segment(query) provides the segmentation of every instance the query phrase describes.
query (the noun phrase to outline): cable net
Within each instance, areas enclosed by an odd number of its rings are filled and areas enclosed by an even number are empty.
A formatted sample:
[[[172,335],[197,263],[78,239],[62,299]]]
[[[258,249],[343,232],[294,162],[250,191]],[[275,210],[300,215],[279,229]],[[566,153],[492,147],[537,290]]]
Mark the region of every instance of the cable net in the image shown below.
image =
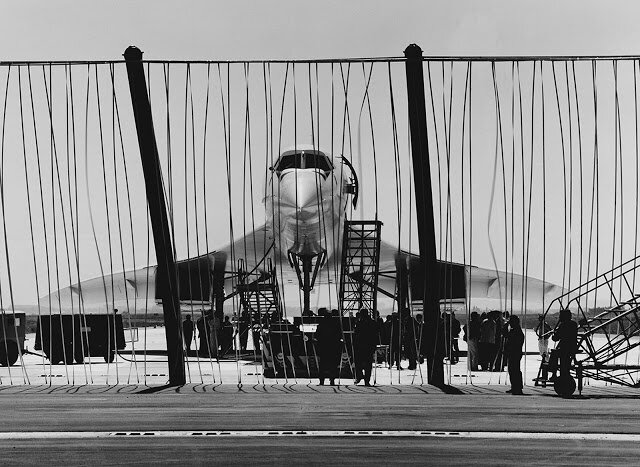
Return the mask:
[[[145,71],[179,277],[182,316],[191,316],[194,339],[185,347],[187,378],[191,383],[308,383],[317,370],[316,318],[302,315],[304,296],[288,254],[295,244],[287,241],[286,232],[311,229],[296,239],[317,237],[316,247],[326,252],[310,295],[310,309],[341,309],[340,296],[344,220],[382,221],[379,265],[377,308],[382,321],[397,311],[396,258],[405,258],[409,268],[408,315],[381,325],[374,379],[380,384],[425,384],[421,324],[413,318],[422,313],[416,212],[409,131],[405,68],[402,59],[304,62],[144,62]],[[583,318],[598,315],[635,295],[638,221],[638,62],[637,58],[586,60],[424,60],[424,73],[431,180],[418,180],[418,188],[431,184],[443,311],[453,311],[463,326],[473,312],[489,312],[498,330],[504,310],[522,317],[530,353],[537,353],[536,323],[541,312],[555,325],[556,297],[576,288]],[[161,304],[157,302],[155,256],[125,63],[3,63],[0,73],[2,115],[0,197],[3,218],[0,255],[0,305],[3,315],[3,358],[16,363],[0,368],[0,384],[162,384],[167,381],[165,332]],[[495,372],[472,371],[462,330],[455,349],[446,351],[446,377],[451,384],[507,382],[499,349],[484,363]],[[262,312],[245,314],[251,294],[237,286],[255,281],[277,288],[261,295],[261,305],[299,330],[285,335],[274,350]],[[213,270],[218,260],[224,272],[224,318],[214,318],[212,311]],[[584,292],[580,285],[631,260],[631,273],[611,274],[610,288]],[[345,337],[340,381],[351,382],[351,341]],[[456,337],[450,314],[445,314],[441,331],[449,349]],[[640,364],[637,351],[615,354],[615,364]],[[403,360],[417,358],[415,369],[400,371],[394,363],[394,352]],[[316,222],[304,218],[299,202],[306,195]],[[527,356],[524,375],[536,372],[540,357]],[[294,184],[281,183],[292,170],[296,175]],[[342,328],[343,337],[351,330],[348,313]],[[297,205],[287,212],[285,198]]]

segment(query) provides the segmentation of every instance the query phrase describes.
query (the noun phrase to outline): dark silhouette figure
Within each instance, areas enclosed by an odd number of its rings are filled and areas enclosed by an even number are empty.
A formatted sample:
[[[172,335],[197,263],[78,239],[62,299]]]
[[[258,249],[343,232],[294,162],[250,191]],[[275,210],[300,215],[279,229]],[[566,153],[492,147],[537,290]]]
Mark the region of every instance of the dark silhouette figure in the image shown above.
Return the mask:
[[[507,358],[504,351],[506,335],[507,335],[509,328],[510,313],[506,310],[503,314],[496,317],[496,356],[493,365],[493,371],[503,371],[507,363]]]
[[[247,313],[243,313],[240,317],[238,321],[238,325],[239,343],[241,352],[246,352],[247,348],[248,338],[250,326],[250,321]]]
[[[469,367],[471,371],[478,371],[479,359],[480,355],[479,350],[479,342],[481,325],[480,318],[477,312],[471,312],[469,323],[464,325],[464,339],[467,343],[469,358]]]
[[[453,311],[450,313],[445,313],[444,317],[445,339],[446,346],[445,348],[447,356],[452,364],[456,364],[458,360],[457,354],[458,350],[458,339],[461,328],[460,323],[455,316]]]
[[[559,315],[559,321],[553,334],[552,339],[557,342],[556,352],[559,360],[559,371],[561,379],[570,378],[571,362],[577,352],[577,336],[578,326],[576,322],[572,320],[571,313],[569,309],[561,309]]]
[[[355,384],[363,379],[366,386],[370,386],[370,379],[372,371],[373,357],[376,347],[378,338],[376,322],[370,318],[367,310],[363,308],[358,313],[358,319],[355,326],[354,333],[354,355],[356,375]]]
[[[205,316],[200,316],[196,322],[199,340],[199,353],[201,356],[205,356],[209,355],[209,340],[210,328],[208,320]]]
[[[507,360],[508,371],[511,383],[511,388],[508,392],[514,395],[521,395],[523,387],[523,376],[520,368],[520,364],[522,357],[522,349],[524,342],[524,334],[521,328],[519,318],[512,315],[509,320],[507,332],[504,341],[504,356]]]
[[[222,324],[221,331],[221,349],[222,355],[233,349],[233,326],[230,320],[229,316],[225,316]]]
[[[417,359],[416,336],[416,329],[418,324],[411,315],[409,309],[404,309],[402,317],[403,330],[402,337],[405,354],[409,362],[408,370],[414,370],[417,368]]]
[[[329,378],[331,387],[335,385],[335,380],[338,375],[338,369],[340,362],[342,350],[342,333],[340,328],[340,324],[337,318],[332,316],[327,309],[322,309],[321,319],[317,327],[315,334],[315,339],[317,343],[316,350],[319,361],[319,379],[320,385],[324,385],[325,378]]]
[[[211,344],[211,349],[213,356],[218,357],[222,346],[221,346],[223,339],[222,332],[223,328],[224,316],[222,309],[218,309],[213,312],[211,320],[212,328],[210,332],[211,336],[210,340]]]
[[[185,348],[188,354],[191,349],[191,345],[193,338],[194,331],[194,327],[191,315],[187,315],[183,323],[183,337]]]
[[[480,343],[481,363],[483,370],[487,371],[491,371],[496,354],[497,347],[495,342],[496,330],[495,313],[492,311],[481,321],[481,331],[479,345]]]
[[[381,343],[384,345],[390,345],[391,327],[391,315],[387,315],[384,321],[383,321],[381,325],[382,327],[380,332],[381,334]]]
[[[401,343],[402,341],[400,320],[397,312],[394,312],[385,324],[388,330],[390,350],[389,355],[389,366],[391,367],[395,364],[398,370],[402,370],[401,363]]]
[[[385,325],[384,321],[381,317],[378,310],[374,310],[374,317],[376,324],[378,336],[378,346],[383,346],[388,345],[388,342],[385,342]],[[377,347],[375,358],[375,363],[381,363],[386,362],[387,355],[383,355],[377,350],[381,347]]]

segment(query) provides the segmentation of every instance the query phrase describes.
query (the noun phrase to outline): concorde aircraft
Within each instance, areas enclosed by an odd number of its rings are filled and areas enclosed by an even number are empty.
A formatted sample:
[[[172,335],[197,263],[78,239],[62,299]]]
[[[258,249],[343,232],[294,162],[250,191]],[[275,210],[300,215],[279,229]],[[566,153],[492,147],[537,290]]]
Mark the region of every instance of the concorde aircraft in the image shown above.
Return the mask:
[[[317,271],[339,270],[341,238],[349,203],[357,203],[358,189],[357,176],[349,161],[342,157],[332,157],[314,147],[300,146],[282,153],[270,169],[271,175],[264,200],[265,224],[222,248],[197,257],[177,261],[181,304],[186,307],[207,307],[211,302],[211,271],[216,268],[226,270],[225,293],[232,296],[238,258],[242,259],[244,270],[267,272],[267,258],[276,266],[284,301],[293,305],[289,312],[294,316],[310,305],[311,295],[325,298],[320,291],[335,282],[333,273],[322,273]],[[157,308],[156,283],[156,265],[132,271],[121,272],[88,280],[59,290],[49,296],[41,298],[41,304],[67,311],[81,302],[85,312],[109,312],[116,308],[122,311],[143,312],[145,308]],[[476,304],[493,303],[495,309],[508,293],[519,298],[525,290],[539,301],[543,295],[549,301],[563,292],[561,287],[532,278],[500,271],[440,261],[441,284],[448,284],[441,294],[452,300],[473,300]],[[395,282],[393,272],[399,254],[404,255],[410,266],[418,261],[417,255],[399,250],[396,246],[381,241],[380,252],[380,271],[379,288],[382,293],[393,298]],[[224,308],[233,306],[230,299]]]

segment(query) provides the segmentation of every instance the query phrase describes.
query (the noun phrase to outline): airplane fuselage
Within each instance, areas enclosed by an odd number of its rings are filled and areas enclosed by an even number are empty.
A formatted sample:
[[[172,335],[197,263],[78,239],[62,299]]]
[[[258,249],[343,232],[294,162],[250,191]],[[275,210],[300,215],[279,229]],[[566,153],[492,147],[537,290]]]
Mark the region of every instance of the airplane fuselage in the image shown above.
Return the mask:
[[[265,200],[266,222],[267,230],[272,234],[275,246],[276,254],[286,257],[290,251],[297,254],[320,255],[323,251],[329,259],[339,250],[345,213],[348,198],[345,188],[347,183],[345,171],[342,162],[332,160],[319,151],[300,149],[294,156],[302,154],[312,160],[323,157],[323,164],[299,163],[292,167],[274,167],[273,173]],[[278,162],[291,153],[289,150],[282,155]]]

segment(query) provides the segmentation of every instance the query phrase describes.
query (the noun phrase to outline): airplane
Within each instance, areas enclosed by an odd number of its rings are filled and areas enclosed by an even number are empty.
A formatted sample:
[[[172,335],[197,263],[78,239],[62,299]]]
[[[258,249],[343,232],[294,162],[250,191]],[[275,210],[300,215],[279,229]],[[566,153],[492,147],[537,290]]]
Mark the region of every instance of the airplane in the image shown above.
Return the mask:
[[[310,145],[300,145],[282,152],[270,169],[271,174],[263,201],[265,208],[265,224],[219,249],[198,256],[177,261],[181,307],[185,309],[209,307],[213,300],[212,272],[224,271],[224,298],[226,311],[232,306],[230,299],[238,293],[233,290],[238,281],[239,263],[245,272],[267,276],[276,272],[281,286],[282,300],[298,310],[292,316],[310,310],[311,294],[323,299],[322,286],[336,286],[335,271],[339,271],[343,230],[350,202],[355,206],[358,200],[358,181],[356,171],[345,157],[333,157]],[[80,302],[87,313],[109,312],[115,308],[132,313],[151,308],[158,312],[156,266],[149,266],[82,281],[59,290],[39,300],[42,305],[51,304],[52,309],[67,311],[73,306],[78,309]],[[441,279],[441,299],[471,300],[479,304],[492,303],[494,308],[500,306],[499,301],[511,293],[516,297],[522,296],[525,290],[533,297],[552,299],[563,293],[563,287],[531,277],[469,265],[440,261]],[[380,249],[378,292],[393,301],[395,295],[395,276],[396,262],[399,256],[406,258],[410,271],[418,271],[419,256],[381,240]],[[302,295],[302,309],[298,293]]]
[[[312,316],[311,299],[313,294],[319,306],[329,304],[332,292],[335,304],[342,260],[342,239],[350,203],[356,208],[359,192],[358,176],[350,161],[343,157],[333,157],[312,146],[299,146],[282,152],[273,164],[264,199],[266,223],[222,248],[194,257],[176,261],[181,308],[185,313],[206,315],[215,323],[213,310],[246,317],[248,299],[242,294],[265,283],[275,284],[277,316],[250,307],[251,328],[260,327],[265,376],[285,374],[287,365],[312,372],[317,362],[310,360],[309,341],[301,335],[300,316]],[[135,315],[145,310],[161,314],[161,301],[155,292],[164,286],[156,275],[156,265],[90,279],[64,288],[40,299],[42,305],[51,304],[52,312],[66,313],[82,304],[83,313],[112,314],[115,309]],[[518,298],[526,291],[533,296],[554,298],[564,292],[559,286],[521,275],[439,260],[441,307],[467,301],[480,305],[484,299],[498,309],[509,292]],[[377,286],[379,310],[388,313],[399,306],[399,292],[396,282],[397,267],[407,267],[412,299],[418,302],[422,298],[419,255],[380,240]],[[349,356],[343,353],[344,367],[350,369]],[[352,322],[344,322],[343,331],[350,332]],[[352,280],[366,282],[355,274],[349,274]],[[241,297],[241,312],[233,297]],[[294,355],[293,347],[298,347],[298,355]],[[216,340],[212,330],[210,342]],[[300,343],[292,344],[292,336]],[[286,316],[293,317],[294,326]],[[349,338],[345,333],[345,348]]]

